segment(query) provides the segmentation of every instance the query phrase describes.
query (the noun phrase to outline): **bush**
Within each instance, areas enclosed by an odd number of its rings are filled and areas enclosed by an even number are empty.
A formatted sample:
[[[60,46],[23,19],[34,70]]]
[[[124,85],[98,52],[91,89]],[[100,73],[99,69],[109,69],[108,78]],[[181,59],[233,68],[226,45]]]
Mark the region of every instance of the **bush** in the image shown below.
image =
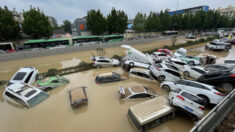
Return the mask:
[[[56,68],[53,68],[49,69],[46,75],[47,76],[54,76],[58,75],[58,70]]]
[[[121,56],[117,55],[114,55],[110,58],[114,59],[121,60]]]
[[[94,68],[94,66],[90,63],[84,62],[80,62],[78,66],[77,67],[82,70],[86,70]]]
[[[201,43],[202,43],[206,41],[204,38],[202,38],[198,40],[200,44]]]

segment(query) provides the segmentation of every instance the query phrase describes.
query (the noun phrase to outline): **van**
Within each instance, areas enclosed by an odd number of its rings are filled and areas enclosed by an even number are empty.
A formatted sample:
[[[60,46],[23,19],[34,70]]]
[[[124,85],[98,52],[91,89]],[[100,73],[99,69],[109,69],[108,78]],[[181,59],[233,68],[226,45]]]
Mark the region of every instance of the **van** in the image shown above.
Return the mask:
[[[174,108],[170,106],[168,99],[162,96],[158,96],[153,99],[146,101],[136,105],[130,107],[128,111],[128,117],[129,119],[135,127],[138,130],[142,132],[157,126],[175,117],[175,110]]]

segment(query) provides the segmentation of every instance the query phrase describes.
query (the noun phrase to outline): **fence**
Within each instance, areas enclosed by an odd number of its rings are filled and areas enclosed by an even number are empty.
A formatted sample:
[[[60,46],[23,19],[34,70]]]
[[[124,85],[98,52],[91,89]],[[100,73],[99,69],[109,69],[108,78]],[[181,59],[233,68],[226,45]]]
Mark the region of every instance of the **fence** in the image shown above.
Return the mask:
[[[234,107],[235,105],[235,88],[234,90],[229,93],[231,94],[229,94],[218,104],[203,118],[192,128],[190,132],[213,132],[214,130],[223,120]]]

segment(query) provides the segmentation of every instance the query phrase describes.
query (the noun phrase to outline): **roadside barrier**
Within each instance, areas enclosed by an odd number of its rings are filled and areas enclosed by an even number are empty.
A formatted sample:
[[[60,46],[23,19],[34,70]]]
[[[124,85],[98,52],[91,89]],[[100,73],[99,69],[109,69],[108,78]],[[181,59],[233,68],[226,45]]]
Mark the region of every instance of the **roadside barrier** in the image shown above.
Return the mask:
[[[204,117],[189,131],[191,132],[213,132],[214,130],[224,119],[235,106],[235,89],[232,90],[234,91],[232,91],[218,104]]]

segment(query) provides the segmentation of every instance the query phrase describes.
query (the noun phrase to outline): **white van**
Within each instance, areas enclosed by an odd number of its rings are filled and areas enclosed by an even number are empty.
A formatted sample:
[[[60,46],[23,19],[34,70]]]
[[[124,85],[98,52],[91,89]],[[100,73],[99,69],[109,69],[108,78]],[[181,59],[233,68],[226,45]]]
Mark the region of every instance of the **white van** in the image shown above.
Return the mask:
[[[140,131],[144,131],[150,129],[167,121],[174,118],[175,116],[175,110],[174,108],[170,106],[168,99],[162,96],[158,96],[153,99],[146,101],[136,105],[130,107],[128,111],[128,116],[130,120],[136,128]]]

